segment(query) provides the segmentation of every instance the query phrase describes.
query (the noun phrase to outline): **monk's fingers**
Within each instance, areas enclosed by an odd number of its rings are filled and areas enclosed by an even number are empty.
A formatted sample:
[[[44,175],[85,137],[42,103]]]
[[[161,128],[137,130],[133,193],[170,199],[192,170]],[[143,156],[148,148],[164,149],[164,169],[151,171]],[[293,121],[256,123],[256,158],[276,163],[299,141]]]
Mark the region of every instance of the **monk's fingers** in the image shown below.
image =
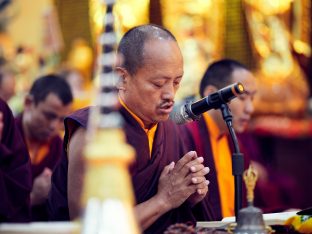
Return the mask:
[[[197,153],[195,151],[191,151],[186,154],[177,162],[173,171],[179,173],[182,168],[184,168],[186,164],[190,162],[196,158],[197,158]]]
[[[190,177],[204,176],[208,174],[210,170],[209,167],[201,167],[203,168],[193,173],[191,173],[187,176]]]
[[[205,195],[208,191],[208,186],[209,182],[207,179],[203,185],[201,183],[202,186],[201,187],[196,189],[197,194],[200,195]]]
[[[189,163],[185,166],[187,170],[187,172],[194,173],[198,172],[204,169],[205,166],[201,163],[203,162],[203,158],[201,157],[199,158],[198,158],[194,160],[190,163]],[[201,158],[202,160],[200,160]]]
[[[201,183],[195,184],[190,184],[189,187],[192,188],[193,193],[196,193],[200,195],[201,194],[203,194],[203,192],[207,192],[208,191],[208,187],[209,181],[205,179],[202,180],[201,178],[200,181],[201,179]]]
[[[202,170],[195,173],[191,173],[184,178],[186,179],[184,179],[187,184],[197,184],[201,183],[206,179],[205,176],[209,172],[209,168],[208,167],[204,167]]]
[[[203,157],[197,157],[188,163],[183,166],[180,171],[181,173],[179,174],[187,176],[190,173],[196,173],[198,171],[202,170],[204,168],[203,163],[204,160]]]
[[[164,167],[163,172],[162,170],[161,176],[164,176],[169,174],[171,170],[172,172],[173,169],[175,164],[176,163],[172,162],[171,163]]]
[[[206,178],[203,176],[199,176],[201,177],[192,177],[191,179],[191,183],[197,185],[195,184],[200,184],[204,182],[205,180],[206,182]]]
[[[199,189],[203,189],[207,188],[209,184],[209,180],[205,179],[201,181],[201,183],[196,184],[196,188]]]

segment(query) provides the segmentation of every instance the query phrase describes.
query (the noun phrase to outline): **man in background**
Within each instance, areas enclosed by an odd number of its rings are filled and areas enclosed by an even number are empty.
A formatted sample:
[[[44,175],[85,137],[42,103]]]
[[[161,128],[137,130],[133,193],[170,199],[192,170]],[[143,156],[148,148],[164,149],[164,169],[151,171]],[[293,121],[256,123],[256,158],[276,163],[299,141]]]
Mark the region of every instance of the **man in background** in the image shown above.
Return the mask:
[[[257,91],[257,87],[255,78],[249,70],[242,64],[234,60],[226,59],[212,63],[207,69],[200,83],[200,93],[201,97],[205,97],[214,92],[228,85],[239,82],[242,83],[245,89],[245,93],[234,99],[228,105],[232,114],[233,127],[237,134],[240,150],[244,155],[245,169],[250,162],[258,172],[258,179],[255,191],[255,199],[254,204],[260,208],[265,212],[280,212],[286,209],[292,208],[293,201],[297,198],[292,191],[298,191],[296,186],[291,177],[277,173],[263,163],[263,159],[260,154],[260,150],[251,134],[246,132],[249,121],[254,110],[253,99]],[[209,194],[204,201],[205,205],[212,210],[214,215],[213,220],[221,220],[223,217],[234,216],[234,178],[232,174],[232,157],[233,147],[232,142],[229,138],[229,132],[220,110],[210,110],[204,114],[200,120],[180,127],[188,150],[196,150],[198,154],[204,156],[204,164],[212,170],[206,177],[211,183]],[[199,220],[207,220],[211,219],[199,211],[196,215]]]
[[[69,114],[71,110],[71,105],[73,98],[71,90],[67,82],[62,77],[55,75],[47,75],[39,78],[34,82],[28,94],[25,98],[23,111],[20,115],[16,117],[16,122],[25,142],[27,146],[31,161],[33,184],[31,195],[32,216],[33,220],[47,220],[44,204],[51,186],[51,174],[62,153],[63,140],[60,136],[65,116]]]

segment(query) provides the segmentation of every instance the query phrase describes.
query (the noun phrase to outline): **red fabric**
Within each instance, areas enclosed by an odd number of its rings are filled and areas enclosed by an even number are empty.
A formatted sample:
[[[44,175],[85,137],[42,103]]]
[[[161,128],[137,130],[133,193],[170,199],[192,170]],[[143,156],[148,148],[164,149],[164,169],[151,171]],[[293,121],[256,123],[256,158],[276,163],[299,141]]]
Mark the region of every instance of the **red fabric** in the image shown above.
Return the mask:
[[[0,100],[0,110],[3,114],[3,121],[4,125],[0,145],[0,222],[23,222],[30,221],[29,203],[30,201],[29,195],[32,187],[30,162],[27,149],[17,128],[14,121],[14,118],[10,109],[4,101]]]

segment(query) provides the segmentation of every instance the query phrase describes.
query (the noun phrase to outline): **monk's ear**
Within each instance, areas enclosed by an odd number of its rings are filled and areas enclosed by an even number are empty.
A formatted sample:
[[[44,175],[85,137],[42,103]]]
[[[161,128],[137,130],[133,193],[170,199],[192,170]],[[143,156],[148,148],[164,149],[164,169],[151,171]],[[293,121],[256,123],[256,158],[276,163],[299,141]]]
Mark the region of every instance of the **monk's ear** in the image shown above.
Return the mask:
[[[217,91],[218,89],[213,85],[207,85],[209,86],[205,86],[207,87],[205,88],[203,93],[204,97],[205,97]]]
[[[126,88],[127,83],[129,78],[129,74],[125,68],[121,67],[116,67],[115,70],[117,74],[119,79],[118,80],[116,86],[118,90],[125,90]]]
[[[24,103],[24,109],[29,109],[34,103],[34,99],[32,95],[28,94],[25,96]]]

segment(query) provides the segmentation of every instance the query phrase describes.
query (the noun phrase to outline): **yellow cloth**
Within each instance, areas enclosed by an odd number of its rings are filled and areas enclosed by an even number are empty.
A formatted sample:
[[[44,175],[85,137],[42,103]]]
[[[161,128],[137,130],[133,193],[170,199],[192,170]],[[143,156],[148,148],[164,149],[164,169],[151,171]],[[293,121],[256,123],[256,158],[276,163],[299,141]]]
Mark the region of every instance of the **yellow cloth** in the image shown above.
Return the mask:
[[[302,233],[312,233],[312,217],[307,215],[295,215],[297,216],[290,217],[285,223],[285,225],[289,225],[293,227],[297,232]]]
[[[219,189],[222,212],[223,217],[234,216],[234,181],[232,173],[232,158],[227,137],[225,134],[221,134],[219,129],[213,119],[209,116],[207,112],[203,114],[205,122],[210,134],[210,140],[212,148],[213,157],[214,159]]]
[[[51,142],[44,143],[46,144],[39,145],[41,146],[37,149],[34,149],[30,147],[30,142],[26,139],[27,144],[30,157],[32,165],[37,165],[42,162],[42,161],[47,155],[49,151],[50,143]]]
[[[153,125],[150,129],[145,128],[144,125],[143,121],[133,112],[131,111],[121,99],[119,96],[119,100],[121,104],[134,118],[140,125],[147,135],[148,139],[149,147],[150,157],[152,152],[154,139],[158,124]]]

